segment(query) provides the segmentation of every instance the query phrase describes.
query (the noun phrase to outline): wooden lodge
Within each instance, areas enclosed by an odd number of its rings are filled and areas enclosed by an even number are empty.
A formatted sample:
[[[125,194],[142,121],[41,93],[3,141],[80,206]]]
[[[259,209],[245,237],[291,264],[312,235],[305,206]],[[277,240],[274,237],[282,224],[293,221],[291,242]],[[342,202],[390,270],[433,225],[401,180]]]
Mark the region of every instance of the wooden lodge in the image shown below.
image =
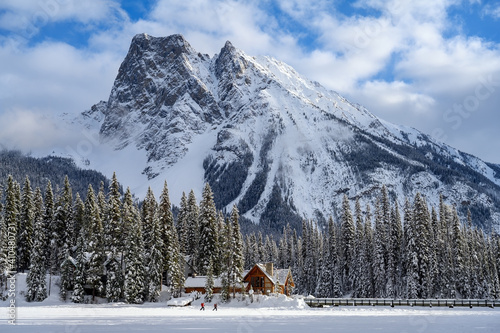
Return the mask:
[[[290,296],[295,286],[290,269],[273,269],[273,263],[267,263],[265,264],[256,264],[251,270],[244,272],[243,284],[247,293],[252,289],[254,293],[267,295],[273,293],[286,294],[284,295]],[[201,294],[205,294],[206,276],[197,276],[193,274],[192,276],[188,276],[185,282],[184,289],[185,293],[198,292]],[[222,283],[221,278],[214,277],[214,282],[213,293],[220,293],[222,288]],[[240,285],[230,288],[230,291],[241,292]]]
[[[244,275],[243,282],[247,284],[246,289],[247,293],[251,288],[254,293],[265,294],[276,293],[283,294],[290,296],[295,286],[290,269],[273,269],[273,263],[268,263],[264,264],[257,264],[249,271]]]

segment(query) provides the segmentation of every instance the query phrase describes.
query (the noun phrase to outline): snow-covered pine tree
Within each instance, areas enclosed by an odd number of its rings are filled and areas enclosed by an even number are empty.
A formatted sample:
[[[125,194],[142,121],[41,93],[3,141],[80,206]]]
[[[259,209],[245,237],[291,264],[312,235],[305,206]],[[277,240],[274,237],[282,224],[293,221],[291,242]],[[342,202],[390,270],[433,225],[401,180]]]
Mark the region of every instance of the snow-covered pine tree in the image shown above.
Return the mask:
[[[366,259],[366,264],[362,266],[363,270],[362,276],[365,278],[362,281],[362,286],[364,286],[360,289],[364,292],[364,297],[374,297],[374,292],[373,283],[374,279],[373,274],[373,261],[374,253],[372,221],[372,218],[370,205],[367,205],[365,213],[364,234],[364,240],[363,249],[364,255]]]
[[[76,193],[74,202],[73,207],[73,224],[72,239],[71,243],[73,244],[77,244],[78,238],[81,232],[83,232],[85,204],[81,198],[79,193]]]
[[[212,266],[214,262],[220,260],[216,256],[218,251],[217,246],[218,241],[217,236],[217,213],[213,199],[213,194],[209,184],[207,182],[203,191],[201,203],[200,204],[199,225],[199,249],[197,258],[198,272],[202,275],[207,274],[209,264],[212,259]],[[213,266],[215,276],[218,272],[215,271],[215,267]]]
[[[191,190],[188,196],[186,221],[187,229],[186,254],[190,256],[194,262],[194,266],[196,267],[196,260],[198,255],[199,247],[199,209],[195,195],[193,190]]]
[[[17,250],[19,270],[23,272],[30,266],[30,257],[33,244],[33,234],[34,212],[35,208],[32,189],[29,178],[26,176],[23,190],[20,217],[20,225],[17,242],[18,246]]]
[[[220,248],[222,252],[221,259],[221,272],[220,276],[221,280],[221,292],[220,294],[221,302],[229,302],[230,298],[230,289],[232,281],[232,276],[233,265],[232,248],[233,230],[232,225],[229,220],[224,223],[224,229],[223,234],[221,238]]]
[[[187,197],[184,191],[181,197],[179,211],[177,217],[177,226],[179,241],[179,247],[180,251],[183,255],[187,255],[188,251],[188,225],[187,221],[188,213],[188,206]]]
[[[122,266],[119,258],[114,256],[110,256],[107,263],[106,268],[107,268],[106,295],[108,302],[118,302],[120,299],[123,291],[122,288],[124,281],[122,270]]]
[[[163,234],[163,253],[164,265],[163,267],[167,272],[173,292],[175,297],[180,296],[181,289],[184,285],[184,263],[179,246],[178,234],[174,224],[174,221],[171,204],[169,196],[167,183],[165,181],[163,190],[160,198],[159,213],[159,221]]]
[[[68,255],[62,262],[60,269],[60,279],[59,286],[60,284],[59,293],[60,299],[63,301],[67,301],[68,291],[73,290],[75,281],[73,274],[75,270],[74,262],[72,257]]]
[[[105,249],[110,252],[106,268],[107,275],[106,290],[106,296],[109,302],[118,302],[123,294],[123,286],[124,280],[122,268],[124,259],[123,257],[125,249],[122,218],[122,207],[120,189],[120,185],[114,172],[112,178],[108,191],[108,198],[107,205],[108,209],[107,220],[103,227],[105,231],[104,240],[105,238]]]
[[[349,202],[347,195],[344,194],[342,203],[341,222],[342,248],[341,255],[342,282],[344,290],[351,290],[353,286],[354,274],[353,264],[355,241],[355,230],[354,223]]]
[[[206,302],[210,303],[211,302],[213,298],[214,278],[213,267],[213,263],[212,258],[210,258],[207,270],[206,279],[205,290],[205,294],[204,298]]]
[[[330,215],[328,222],[328,243],[327,241],[328,249],[328,257],[323,264],[327,265],[327,270],[330,274],[330,284],[329,297],[341,297],[342,295],[341,279],[340,264],[338,244],[337,229],[334,220]]]
[[[358,296],[364,294],[363,289],[362,280],[364,279],[363,272],[363,266],[366,265],[366,260],[363,245],[364,247],[364,234],[363,219],[360,201],[356,198],[355,205],[355,255],[353,258],[354,262],[353,266],[354,272],[353,297],[364,297],[362,296]]]
[[[99,190],[96,196],[97,204],[98,205],[100,218],[103,225],[103,229],[104,231],[104,226],[107,220],[107,216],[109,215],[109,209],[106,198],[105,190],[105,186],[103,181],[100,182]],[[104,237],[103,240],[104,242]]]
[[[319,274],[317,286],[315,292],[316,297],[327,298],[325,297],[330,297],[331,287],[331,272],[329,269],[327,262],[327,258],[320,257],[318,265],[319,269]]]
[[[287,232],[286,228],[284,226],[281,239],[279,240],[278,257],[278,262],[277,262],[280,267],[288,267],[290,263],[290,258],[291,252],[290,254],[289,248]]]
[[[99,208],[94,191],[91,185],[89,185],[85,203],[84,224],[87,228],[87,251],[89,255],[89,265],[87,273],[87,283],[92,286],[93,292],[93,301],[95,301],[95,296],[101,294],[104,290],[104,286],[102,281],[102,277],[104,273],[104,263],[106,259],[104,252],[103,237],[103,228]]]
[[[468,281],[467,274],[463,274],[468,271],[466,264],[466,262],[468,255],[467,253],[468,251],[461,227],[459,218],[455,207],[453,207],[451,213],[451,244],[453,251],[453,272],[455,283],[456,289],[461,295],[465,295],[470,294],[470,288]]]
[[[303,219],[302,226],[302,253],[301,253],[303,264],[301,287],[305,294],[310,294],[314,293],[316,287],[315,268],[314,256],[313,252],[314,250],[313,237],[311,228],[311,224],[307,221]]]
[[[143,303],[145,286],[144,277],[144,248],[141,223],[139,214],[133,203],[132,195],[128,187],[124,197],[122,212],[122,217],[126,234],[126,250],[124,260],[125,268],[124,291],[124,298],[127,303],[138,304]]]
[[[54,217],[51,230],[52,239],[50,252],[51,254],[51,261],[52,267],[50,267],[52,274],[56,274],[60,272],[61,264],[69,255],[70,248],[75,244],[71,242],[73,238],[72,232],[73,228],[72,206],[73,202],[71,185],[67,176],[65,176],[65,181],[63,191],[56,201]]]
[[[232,270],[231,274],[233,287],[242,282],[243,278],[244,266],[243,243],[243,238],[240,230],[239,221],[239,213],[236,205],[233,206],[230,218],[230,222],[232,226],[232,239],[231,243],[232,253],[231,251],[232,259]],[[272,252],[277,251],[276,244],[272,240],[273,246]],[[235,297],[233,288],[233,298]]]
[[[375,212],[375,227],[373,241],[373,245],[374,249],[372,265],[373,265],[374,293],[375,297],[381,298],[386,296],[386,280],[387,282],[386,273],[385,249],[386,235],[386,228],[384,221],[383,206],[381,200],[377,200]]]
[[[3,245],[6,247],[2,250],[6,253],[4,255],[6,258],[6,269],[12,272],[17,271],[17,256],[8,255],[11,249],[16,249],[18,244],[11,244],[11,239],[17,240],[19,219],[19,202],[17,192],[17,187],[16,183],[11,175],[9,175],[7,181],[6,197],[5,201],[4,212],[4,221],[6,228],[5,232],[7,238],[10,240]]]
[[[47,298],[46,273],[46,245],[47,241],[46,236],[47,235],[46,226],[43,218],[44,204],[41,192],[39,188],[36,188],[35,193],[34,228],[33,245],[30,258],[30,269],[27,278],[27,283],[26,298],[28,302],[35,301],[40,302]]]
[[[411,205],[408,199],[406,199],[404,209],[404,217],[405,235],[406,239],[405,244],[406,244],[405,253],[406,289],[406,297],[412,299],[419,298],[419,276],[418,255],[417,242],[416,238],[418,237],[417,233]]]
[[[83,227],[77,237],[76,250],[75,249],[76,256],[75,260],[76,262],[75,277],[75,281],[73,292],[70,300],[74,303],[83,303],[85,300],[85,295],[84,286],[86,283],[86,272],[87,268],[86,251],[86,242]]]
[[[391,273],[388,277],[392,277],[392,293],[388,293],[389,296],[396,297],[401,297],[402,295],[401,291],[402,287],[401,283],[402,279],[402,264],[403,234],[403,229],[399,209],[399,205],[397,201],[395,201],[390,215],[389,234],[391,239],[390,243],[388,266]]]
[[[47,268],[49,269],[53,266],[53,262],[51,261],[53,258],[52,252],[53,248],[52,243],[54,240],[52,232],[53,227],[55,210],[55,206],[53,190],[51,183],[49,179],[46,186],[44,200],[45,209],[43,217],[45,225],[45,229],[47,233],[46,235],[47,241],[45,251],[45,256],[47,259]]]
[[[432,206],[431,213],[431,239],[430,243],[431,247],[431,273],[433,284],[431,296],[434,297],[438,297],[440,293],[441,279],[439,275],[439,263],[440,259],[438,259],[439,247],[439,222],[436,209]]]
[[[116,257],[123,253],[124,247],[124,241],[122,232],[123,228],[121,217],[121,201],[120,186],[115,173],[113,173],[112,179],[108,191],[108,200],[107,204],[108,210],[107,219],[103,227],[105,231],[105,249],[111,253],[113,257]]]
[[[163,268],[164,268],[164,244],[162,238],[163,234],[158,215],[158,206],[153,191],[149,188],[145,199],[142,206],[143,212],[142,216],[144,241],[146,274],[145,273],[146,300],[153,302],[157,302],[159,299],[161,288]]]
[[[488,241],[487,256],[489,259],[489,263],[491,278],[492,279],[490,293],[490,297],[494,299],[500,298],[500,277],[498,273],[498,268],[496,258],[496,242],[494,238],[490,236]]]

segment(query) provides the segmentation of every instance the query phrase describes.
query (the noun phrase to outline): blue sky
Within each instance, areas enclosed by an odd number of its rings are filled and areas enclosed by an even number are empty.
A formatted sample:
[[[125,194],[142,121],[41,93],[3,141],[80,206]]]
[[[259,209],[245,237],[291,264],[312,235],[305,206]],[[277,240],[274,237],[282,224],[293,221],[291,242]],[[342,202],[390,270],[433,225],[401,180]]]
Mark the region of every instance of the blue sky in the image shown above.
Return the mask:
[[[0,144],[7,147],[34,150],[52,145],[69,134],[54,124],[53,116],[63,113],[77,113],[108,97],[119,66],[126,54],[130,41],[135,34],[145,32],[154,36],[164,36],[176,33],[182,33],[196,50],[213,56],[229,40],[238,48],[251,55],[270,55],[289,64],[302,74],[345,96],[353,102],[362,104],[379,117],[394,123],[412,126],[466,152],[471,153],[491,162],[500,163],[500,1],[466,0],[361,0],[357,1],[297,0],[159,0],[155,1],[111,0],[2,0],[0,8]]]

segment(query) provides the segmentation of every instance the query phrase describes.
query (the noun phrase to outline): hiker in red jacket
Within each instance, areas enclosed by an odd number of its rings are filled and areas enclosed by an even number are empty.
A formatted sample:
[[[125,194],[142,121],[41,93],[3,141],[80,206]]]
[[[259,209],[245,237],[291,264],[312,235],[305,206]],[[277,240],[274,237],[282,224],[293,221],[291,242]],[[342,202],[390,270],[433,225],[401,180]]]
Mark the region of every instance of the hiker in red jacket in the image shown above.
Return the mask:
[[[217,311],[217,305],[218,304],[214,303],[214,307],[212,311]]]
[[[201,304],[200,312],[202,309],[204,312],[205,308],[205,304],[203,303],[202,303]]]

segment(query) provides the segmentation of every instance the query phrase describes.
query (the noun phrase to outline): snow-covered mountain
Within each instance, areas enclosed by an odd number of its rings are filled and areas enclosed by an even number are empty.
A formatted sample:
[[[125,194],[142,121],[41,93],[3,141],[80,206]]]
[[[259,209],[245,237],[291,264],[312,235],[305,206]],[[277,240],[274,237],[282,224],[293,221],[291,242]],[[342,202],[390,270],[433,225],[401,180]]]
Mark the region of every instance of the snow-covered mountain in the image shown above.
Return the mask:
[[[197,53],[181,35],[158,38],[141,33],[133,38],[129,51],[119,70],[108,101],[97,104],[80,116],[76,123],[90,131],[99,132],[100,149],[110,149],[99,156],[86,156],[91,166],[105,172],[116,170],[122,183],[131,185],[137,194],[142,195],[149,185],[159,194],[165,179],[168,183],[173,202],[178,204],[182,191],[193,189],[199,194],[205,181],[211,184],[219,209],[238,204],[241,214],[254,221],[276,226],[305,217],[321,220],[334,215],[344,193],[351,198],[360,197],[365,203],[374,202],[383,184],[402,201],[405,196],[412,198],[417,191],[423,192],[433,204],[442,192],[448,203],[458,204],[462,212],[470,208],[477,223],[486,227],[500,225],[500,166],[488,163],[439,142],[415,129],[391,124],[376,117],[363,107],[348,101],[338,94],[302,76],[289,66],[273,58],[248,56],[229,42],[213,57]]]

